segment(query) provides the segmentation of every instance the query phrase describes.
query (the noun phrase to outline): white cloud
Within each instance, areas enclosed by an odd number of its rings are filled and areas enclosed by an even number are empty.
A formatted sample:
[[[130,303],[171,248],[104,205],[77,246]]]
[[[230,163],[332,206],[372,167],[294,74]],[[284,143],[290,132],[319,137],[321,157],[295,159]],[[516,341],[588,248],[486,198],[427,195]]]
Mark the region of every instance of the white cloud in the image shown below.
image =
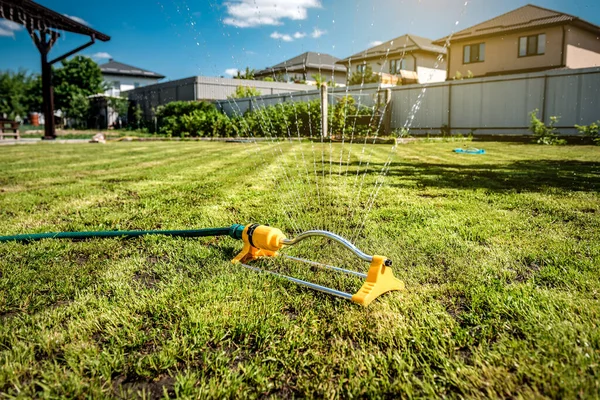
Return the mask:
[[[289,34],[282,34],[276,31],[269,36],[272,38],[277,40],[281,40],[286,42],[290,42],[294,40]]]
[[[373,47],[376,46],[383,44],[383,42],[381,41],[373,41],[369,43],[369,46]]]
[[[314,28],[313,32],[311,33],[311,37],[314,38],[318,38],[322,36],[327,33],[327,31],[319,29],[320,28]]]
[[[105,52],[98,52],[94,54],[93,53],[92,58],[101,59],[111,59],[112,57],[109,53]]]
[[[3,19],[0,19],[0,37],[15,37],[15,32],[23,29],[23,26],[15,22]]]
[[[282,19],[301,20],[306,20],[309,8],[321,8],[320,0],[232,0],[224,3],[227,9],[228,17],[223,20],[225,24],[243,28],[254,27],[264,25],[269,25],[273,26],[282,25]]]
[[[225,70],[225,74],[229,76],[236,76],[238,72],[238,69],[236,68],[229,68]]]
[[[296,39],[301,39],[305,37],[306,35],[306,33],[302,32],[297,32],[295,33],[294,33],[293,37]]]
[[[79,17],[75,16],[68,15],[66,14],[62,14],[70,19],[84,25],[89,26],[91,26],[92,25],[85,20]]]

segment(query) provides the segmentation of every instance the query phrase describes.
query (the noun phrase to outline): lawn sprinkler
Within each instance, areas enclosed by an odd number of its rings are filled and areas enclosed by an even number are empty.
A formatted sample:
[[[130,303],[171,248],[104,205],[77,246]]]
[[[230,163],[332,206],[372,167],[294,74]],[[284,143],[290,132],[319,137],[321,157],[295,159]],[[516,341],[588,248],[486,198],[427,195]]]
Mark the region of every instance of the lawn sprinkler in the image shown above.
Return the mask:
[[[484,154],[486,153],[484,149],[472,148],[457,148],[453,150],[455,153],[466,154]]]
[[[331,232],[320,230],[310,230],[302,233],[292,239],[286,237],[281,230],[267,225],[254,224],[246,225],[235,224],[229,227],[200,229],[194,230],[153,230],[78,232],[66,232],[16,235],[12,236],[0,236],[0,242],[17,241],[26,242],[44,239],[84,239],[117,237],[124,238],[130,238],[149,235],[162,235],[176,237],[201,237],[226,236],[243,241],[243,247],[240,253],[232,260],[233,264],[240,265],[255,271],[267,273],[310,288],[366,306],[386,292],[404,289],[404,283],[395,277],[391,268],[393,262],[386,257],[375,255],[371,256],[363,252],[346,239]],[[344,292],[254,266],[249,264],[259,258],[283,257],[340,273],[356,276],[365,280],[359,291],[353,294]],[[356,257],[370,264],[368,272],[363,273],[282,254],[279,251],[288,246],[292,246],[310,237],[323,237],[331,240],[350,250]]]

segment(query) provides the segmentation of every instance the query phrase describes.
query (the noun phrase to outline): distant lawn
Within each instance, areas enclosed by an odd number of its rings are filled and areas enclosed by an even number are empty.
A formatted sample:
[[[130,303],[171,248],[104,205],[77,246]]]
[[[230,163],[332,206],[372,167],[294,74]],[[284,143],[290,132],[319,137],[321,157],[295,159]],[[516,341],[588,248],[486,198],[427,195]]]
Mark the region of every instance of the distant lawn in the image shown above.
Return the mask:
[[[151,237],[132,240],[46,241],[29,244],[0,243],[0,392],[9,397],[86,397],[179,396],[227,398],[285,397],[448,397],[595,398],[600,391],[600,147],[586,146],[549,147],[484,142],[485,156],[452,154],[458,143],[413,143],[401,146],[357,243],[366,251],[393,258],[395,274],[406,282],[407,291],[384,295],[367,309],[229,263],[242,244],[228,238],[182,239]],[[166,142],[11,146],[0,151],[0,235],[64,230],[165,229],[224,226],[234,223],[269,223],[291,234],[294,221],[302,226],[323,225],[351,237],[361,219],[339,209],[349,201],[360,215],[366,203],[353,201],[355,175],[334,176],[325,187],[302,183],[303,166],[325,174],[330,164],[312,163],[316,143],[282,147],[282,151],[255,152],[251,145],[239,143]],[[345,252],[316,239],[297,250],[305,256],[337,265],[355,264]],[[348,291],[361,284],[303,267],[289,267],[297,275]],[[369,146],[373,156],[365,181],[366,195],[373,188],[391,146]],[[285,191],[293,186],[306,196],[296,202]],[[306,168],[307,183],[314,172]]]
[[[118,129],[56,129],[57,138],[62,139],[90,139],[98,133],[103,133],[108,138],[118,138],[127,136],[140,137],[153,137],[155,135],[136,130]],[[25,138],[29,139],[34,138],[40,138],[44,136],[44,127],[42,126],[22,125],[19,129],[21,138]]]

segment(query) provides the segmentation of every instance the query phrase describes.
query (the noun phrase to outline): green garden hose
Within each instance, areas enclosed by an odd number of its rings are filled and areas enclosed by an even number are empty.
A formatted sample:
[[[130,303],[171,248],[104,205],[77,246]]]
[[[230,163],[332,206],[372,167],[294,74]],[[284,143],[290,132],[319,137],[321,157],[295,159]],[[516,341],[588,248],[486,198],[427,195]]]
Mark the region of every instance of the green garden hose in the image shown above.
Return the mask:
[[[122,238],[131,238],[148,235],[160,235],[178,237],[188,237],[230,236],[235,239],[241,239],[245,225],[235,224],[228,227],[211,228],[191,230],[142,230],[120,231],[101,231],[79,232],[56,232],[33,234],[24,234],[8,236],[0,236],[0,242],[16,241],[23,242],[33,241],[45,239],[84,239],[117,237]]]
[[[404,290],[404,283],[394,277],[393,273],[389,268],[392,264],[391,260],[381,256],[366,254],[344,238],[328,231],[312,230],[304,232],[291,239],[286,237],[281,230],[266,225],[254,224],[246,225],[234,224],[228,227],[209,228],[192,230],[148,230],[114,231],[62,232],[57,232],[0,236],[0,242],[27,242],[45,239],[84,239],[107,238],[131,238],[149,235],[161,235],[175,237],[201,237],[226,236],[243,241],[244,245],[241,251],[231,262],[256,271],[266,272],[298,284],[366,306],[383,293],[394,290]],[[248,262],[261,258],[278,256],[281,249],[285,246],[292,246],[307,238],[315,236],[325,238],[338,243],[350,250],[359,258],[370,263],[369,272],[366,274],[285,255],[286,258],[319,266],[336,272],[349,274],[363,278],[365,282],[359,291],[354,294],[344,292],[314,283],[302,280],[276,272],[261,269],[247,264]]]

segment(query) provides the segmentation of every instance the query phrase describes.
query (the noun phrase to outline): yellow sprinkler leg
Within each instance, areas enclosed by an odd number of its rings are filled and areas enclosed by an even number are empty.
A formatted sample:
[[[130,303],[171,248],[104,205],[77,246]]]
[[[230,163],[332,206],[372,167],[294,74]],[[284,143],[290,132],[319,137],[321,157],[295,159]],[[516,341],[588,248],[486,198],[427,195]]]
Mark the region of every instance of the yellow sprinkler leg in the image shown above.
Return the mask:
[[[363,285],[356,294],[352,295],[352,301],[366,307],[379,296],[389,291],[398,290],[404,290],[405,286],[403,282],[395,277],[391,268],[385,266],[386,257],[374,255],[372,259],[365,283]]]

